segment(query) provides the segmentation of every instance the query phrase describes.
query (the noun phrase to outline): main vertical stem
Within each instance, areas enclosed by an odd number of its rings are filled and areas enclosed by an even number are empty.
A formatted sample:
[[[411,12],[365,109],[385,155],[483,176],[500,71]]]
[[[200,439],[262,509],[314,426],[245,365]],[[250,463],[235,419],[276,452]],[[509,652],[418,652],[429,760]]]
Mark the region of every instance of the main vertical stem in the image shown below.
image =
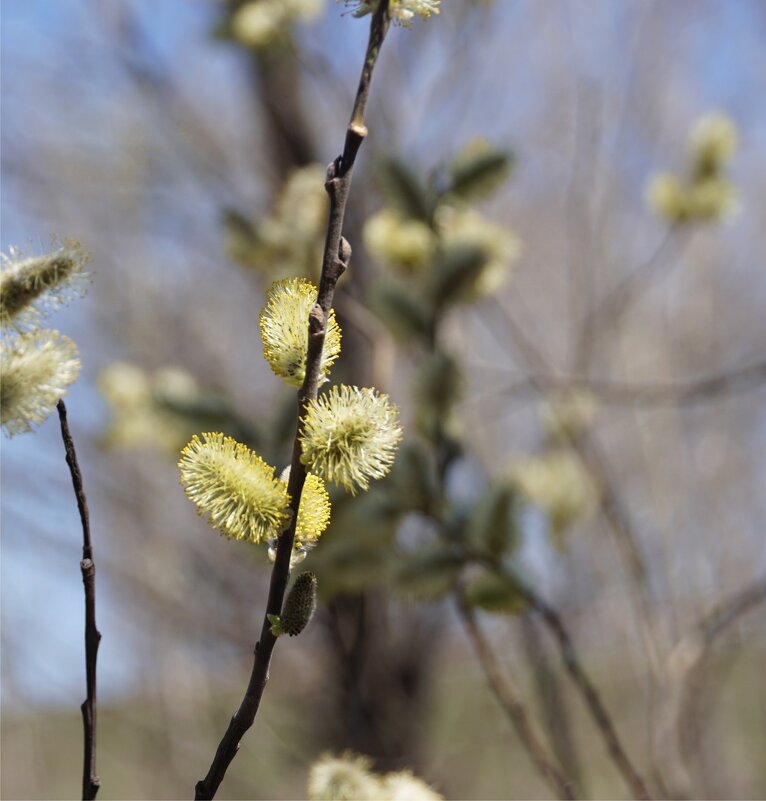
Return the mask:
[[[288,527],[279,537],[274,565],[272,570],[266,609],[259,639],[255,647],[253,668],[245,695],[219,745],[206,777],[195,785],[195,799],[213,799],[229,765],[236,755],[242,736],[253,725],[268,678],[270,662],[276,639],[271,632],[269,615],[280,615],[290,572],[290,563],[301,496],[306,476],[300,440],[307,405],[317,397],[320,376],[321,358],[329,315],[332,306],[336,283],[347,267],[351,256],[351,248],[342,235],[343,225],[355,158],[367,133],[364,118],[373,73],[381,46],[390,24],[388,0],[381,0],[372,18],[368,45],[350,123],[347,128],[343,152],[329,165],[325,185],[330,201],[329,217],[317,301],[310,314],[308,322],[308,342],[305,379],[297,397],[297,421],[288,486],[292,513]]]
[[[68,425],[66,407],[63,400],[58,400],[57,407],[66,456],[66,461],[70,471],[83,531],[83,541],[82,558],[80,564],[85,596],[85,646],[86,668],[86,699],[81,706],[84,735],[84,757],[83,764],[82,797],[85,801],[95,799],[101,784],[96,771],[96,674],[97,654],[101,636],[96,625],[95,602],[95,569],[90,532],[88,505],[74,444]]]

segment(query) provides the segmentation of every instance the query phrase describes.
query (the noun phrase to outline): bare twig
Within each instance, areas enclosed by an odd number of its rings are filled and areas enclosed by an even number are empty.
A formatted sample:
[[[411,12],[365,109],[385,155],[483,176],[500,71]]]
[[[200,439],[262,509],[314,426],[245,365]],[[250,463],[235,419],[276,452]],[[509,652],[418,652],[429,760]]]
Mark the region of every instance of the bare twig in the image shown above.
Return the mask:
[[[714,643],[726,630],[744,615],[766,601],[766,576],[762,576],[719,603],[699,621],[693,632],[681,640],[674,650],[675,663],[680,667],[678,680],[680,685],[676,731],[680,756],[688,764],[697,748],[699,736],[698,709],[704,690],[707,663]]]
[[[678,258],[691,240],[691,229],[682,230],[676,227],[671,227],[655,249],[646,260],[632,270],[603,298],[588,312],[582,325],[575,350],[575,366],[578,370],[588,367],[596,342],[599,327],[616,324],[629,307],[636,302],[650,286],[659,268],[666,264],[666,258],[670,255]]]
[[[631,522],[611,481],[604,457],[594,439],[586,432],[578,439],[571,443],[600,489],[601,504],[602,512],[616,535],[632,576],[639,582],[644,583],[646,570]],[[499,303],[495,302],[495,309],[500,312],[500,316],[512,344],[529,368],[533,371],[529,376],[529,380],[537,391],[544,395],[560,391],[556,381],[551,378],[554,374],[548,361],[536,344],[531,341],[509,313]]]
[[[563,663],[574,684],[581,694],[606,745],[610,757],[622,775],[635,798],[648,800],[651,796],[644,781],[630,760],[618,736],[616,729],[596,687],[586,673],[578,657],[571,637],[558,612],[530,587],[524,587],[524,593],[531,607],[538,613],[557,641]]]
[[[646,565],[640,548],[636,530],[613,480],[610,465],[595,436],[590,431],[585,431],[578,437],[571,440],[572,445],[599,490],[600,510],[612,532],[636,592],[635,608],[637,627],[647,652],[649,671],[648,691],[649,695],[649,727],[657,702],[656,698],[661,681],[661,662],[659,641],[652,614],[652,600]],[[503,312],[503,321],[512,343],[528,367],[535,372],[529,376],[534,385],[543,395],[558,391],[556,385],[546,380],[553,372],[546,358],[534,343],[528,339],[510,315],[498,304],[497,308]],[[655,773],[659,784],[664,784],[659,769],[655,766]],[[653,742],[649,733],[649,741]]]
[[[100,786],[100,780],[96,772],[96,672],[97,654],[101,635],[96,626],[95,605],[95,570],[90,531],[87,499],[72,437],[68,426],[66,405],[62,399],[57,402],[57,408],[66,456],[66,462],[69,468],[82,526],[83,536],[82,560],[80,564],[85,596],[85,643],[87,696],[81,707],[84,735],[84,749],[82,795],[84,801],[95,799]]]
[[[577,798],[573,783],[565,774],[531,718],[510,674],[503,669],[497,657],[482,632],[474,612],[459,593],[456,598],[459,616],[487,678],[493,692],[511,721],[519,737],[535,764],[539,772],[558,798],[573,799]]]
[[[308,319],[309,335],[304,384],[298,393],[298,424],[294,442],[288,490],[291,500],[292,517],[289,525],[279,538],[260,638],[255,648],[254,665],[245,695],[219,745],[207,776],[196,784],[195,799],[212,799],[238,749],[241,738],[253,724],[268,677],[271,655],[276,642],[267,616],[280,614],[290,570],[290,562],[301,495],[306,475],[301,459],[300,437],[306,408],[317,397],[321,357],[327,323],[337,281],[347,267],[351,254],[350,245],[341,235],[355,158],[367,132],[364,119],[373,71],[390,22],[388,0],[382,0],[372,17],[368,45],[351,120],[348,126],[343,153],[329,166],[325,186],[330,199],[330,211],[317,301]]]
[[[561,376],[553,374],[540,374],[528,375],[513,382],[498,390],[497,394],[512,396],[537,395],[542,384],[547,388],[555,387],[557,392],[572,390],[586,390],[596,396],[601,403],[614,405],[637,406],[661,406],[666,405],[681,406],[714,401],[720,398],[757,389],[766,384],[766,363],[764,361],[691,380],[666,382],[624,382],[586,378],[578,376]]]
[[[573,729],[569,700],[563,685],[564,679],[554,664],[554,660],[544,646],[540,630],[541,624],[533,615],[523,614],[518,619],[528,668],[534,686],[541,718],[541,726],[550,742],[552,749],[564,771],[571,779],[581,796],[588,797],[579,751],[581,743]]]

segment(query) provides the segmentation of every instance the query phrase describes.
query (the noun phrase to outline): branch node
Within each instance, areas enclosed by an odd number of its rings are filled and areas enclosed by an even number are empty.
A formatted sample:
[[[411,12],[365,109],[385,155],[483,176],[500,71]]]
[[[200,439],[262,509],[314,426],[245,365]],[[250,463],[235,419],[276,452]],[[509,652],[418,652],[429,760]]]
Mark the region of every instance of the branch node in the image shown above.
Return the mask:
[[[311,337],[322,336],[324,335],[325,325],[325,315],[320,303],[315,303],[309,315],[309,334]]]
[[[341,238],[338,250],[338,259],[341,265],[341,273],[348,268],[352,253],[351,245],[345,237],[341,236]]]

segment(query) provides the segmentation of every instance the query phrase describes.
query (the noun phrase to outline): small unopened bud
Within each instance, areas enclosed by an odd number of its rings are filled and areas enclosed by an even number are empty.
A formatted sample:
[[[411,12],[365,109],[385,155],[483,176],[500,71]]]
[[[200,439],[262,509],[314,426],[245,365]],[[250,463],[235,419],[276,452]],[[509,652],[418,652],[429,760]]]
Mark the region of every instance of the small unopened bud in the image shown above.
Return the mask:
[[[304,572],[297,577],[286,599],[280,621],[281,632],[292,636],[300,634],[312,618],[316,608],[316,598],[317,580],[315,574],[310,572]]]

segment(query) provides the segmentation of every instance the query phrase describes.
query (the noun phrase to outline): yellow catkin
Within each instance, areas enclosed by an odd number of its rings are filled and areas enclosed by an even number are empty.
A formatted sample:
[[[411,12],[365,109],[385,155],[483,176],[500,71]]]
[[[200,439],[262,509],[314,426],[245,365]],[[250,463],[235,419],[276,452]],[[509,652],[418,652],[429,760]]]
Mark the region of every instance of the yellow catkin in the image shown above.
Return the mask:
[[[388,473],[394,461],[397,446],[402,436],[397,410],[386,395],[377,392],[373,389],[344,386],[336,386],[308,406],[301,435],[302,461],[310,471],[355,493],[357,489],[368,490],[370,479],[380,479]]]
[[[57,402],[79,375],[80,363],[75,344],[57,331],[39,330],[32,333],[18,335],[9,343],[0,342],[0,418],[8,436],[32,430],[33,425],[42,424],[53,411]]]
[[[308,342],[308,325],[309,315],[317,300],[317,288],[308,280],[301,278],[291,278],[275,282],[269,290],[266,305],[260,314],[260,327],[265,357],[273,372],[298,389],[304,381]],[[340,354],[341,330],[331,309],[327,325],[327,329],[320,366],[320,385],[326,381],[331,367]]]
[[[274,469],[244,445],[220,433],[205,433],[195,436],[182,451],[179,466],[181,476],[180,481],[188,498],[196,505],[200,515],[206,516],[211,526],[230,538],[258,543],[278,534],[288,517],[289,496],[285,484],[274,476]]]

